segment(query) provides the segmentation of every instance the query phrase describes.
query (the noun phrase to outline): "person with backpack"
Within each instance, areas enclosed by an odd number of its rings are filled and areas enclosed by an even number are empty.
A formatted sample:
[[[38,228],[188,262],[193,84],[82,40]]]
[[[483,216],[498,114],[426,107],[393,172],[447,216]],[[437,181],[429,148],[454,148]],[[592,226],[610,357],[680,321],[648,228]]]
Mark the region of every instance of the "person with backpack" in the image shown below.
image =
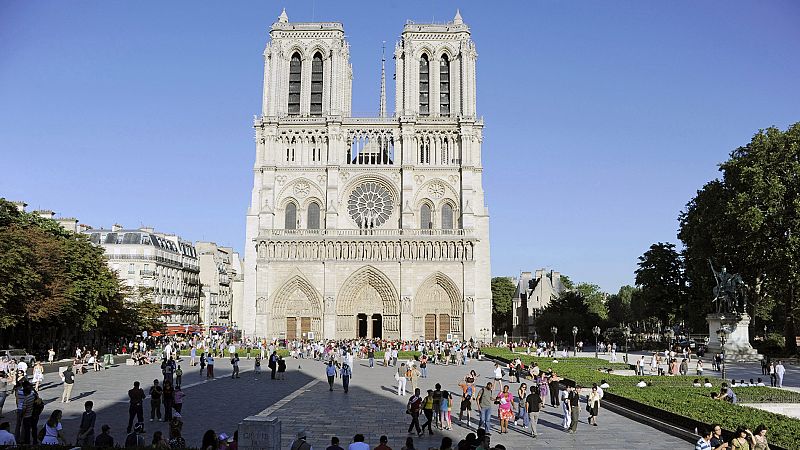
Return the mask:
[[[95,430],[94,430],[96,419],[96,413],[92,410],[93,406],[93,401],[86,401],[84,405],[85,409],[84,413],[82,414],[75,446],[84,447],[89,447],[93,445],[95,440]]]

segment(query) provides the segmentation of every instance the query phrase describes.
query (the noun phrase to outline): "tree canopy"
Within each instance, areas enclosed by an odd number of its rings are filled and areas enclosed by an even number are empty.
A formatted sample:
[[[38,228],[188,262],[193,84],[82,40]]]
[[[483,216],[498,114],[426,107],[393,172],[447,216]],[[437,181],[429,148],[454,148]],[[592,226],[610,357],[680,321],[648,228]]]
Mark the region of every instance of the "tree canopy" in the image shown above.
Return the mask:
[[[499,335],[505,332],[511,334],[511,325],[510,327],[511,318],[512,298],[516,290],[516,287],[509,277],[495,277],[491,279],[492,302],[492,320],[494,332]]]
[[[114,338],[136,334],[152,326],[164,326],[152,321],[152,303],[146,300],[134,303],[124,301],[130,292],[106,263],[103,249],[92,245],[85,236],[67,231],[52,220],[18,210],[13,203],[0,198],[0,344],[24,346],[31,351],[42,351],[33,347],[34,342],[40,347],[69,342],[93,343],[98,346]]]

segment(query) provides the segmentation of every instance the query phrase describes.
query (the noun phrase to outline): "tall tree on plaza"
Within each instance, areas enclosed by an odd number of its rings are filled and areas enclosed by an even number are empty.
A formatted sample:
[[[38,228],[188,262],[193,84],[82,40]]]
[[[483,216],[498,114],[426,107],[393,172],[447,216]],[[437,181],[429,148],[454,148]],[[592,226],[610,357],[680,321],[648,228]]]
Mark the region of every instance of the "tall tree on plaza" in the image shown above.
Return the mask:
[[[511,334],[511,316],[512,298],[516,290],[515,286],[509,277],[493,277],[491,280],[492,304],[492,320],[494,331],[498,335],[504,332]]]
[[[66,230],[52,220],[42,218],[35,214],[19,211],[13,203],[0,198],[0,344],[22,344],[31,349],[33,344],[45,346],[55,342],[77,342],[82,339],[92,339],[96,346],[110,338],[119,337],[122,330],[140,328],[141,315],[131,312],[132,307],[124,301],[125,288],[115,274],[108,268],[102,249],[91,244],[86,237]]]
[[[606,304],[606,300],[607,294],[602,291],[598,285],[586,282],[580,282],[575,288],[583,297],[589,311],[604,320],[608,318],[608,310]]]
[[[635,272],[635,281],[639,291],[635,298],[646,317],[637,317],[637,319],[646,319],[650,317],[655,317],[659,319],[665,324],[674,324],[676,320],[685,320],[685,312],[684,266],[682,259],[672,243],[664,243],[660,242],[652,245],[643,255],[639,257],[638,268]]]
[[[617,294],[608,295],[606,302],[606,307],[608,311],[608,322],[616,327],[623,323],[632,321],[633,317],[633,314],[631,306],[632,298],[637,289],[633,286],[625,285],[620,288]]]
[[[588,338],[591,334],[592,327],[602,324],[603,320],[597,313],[593,311],[590,303],[580,291],[576,290],[563,292],[546,306],[536,321],[536,329],[539,330],[539,335],[548,340],[552,338],[549,334],[553,326],[558,327],[559,340],[564,340],[569,335],[571,340],[571,330],[573,326],[577,326],[579,330],[578,336],[582,338]]]
[[[756,133],[750,143],[733,151],[727,161],[719,166],[723,177],[706,185],[690,203],[681,217],[681,238],[686,246],[687,259],[698,260],[703,256],[723,259],[719,264],[731,263],[733,271],[740,273],[749,287],[751,303],[750,311],[757,317],[770,317],[777,327],[782,328],[788,353],[796,353],[796,324],[800,317],[800,306],[797,297],[800,290],[800,143],[800,122],[783,131],[773,127]],[[703,284],[700,268],[692,266],[689,275],[694,284]]]

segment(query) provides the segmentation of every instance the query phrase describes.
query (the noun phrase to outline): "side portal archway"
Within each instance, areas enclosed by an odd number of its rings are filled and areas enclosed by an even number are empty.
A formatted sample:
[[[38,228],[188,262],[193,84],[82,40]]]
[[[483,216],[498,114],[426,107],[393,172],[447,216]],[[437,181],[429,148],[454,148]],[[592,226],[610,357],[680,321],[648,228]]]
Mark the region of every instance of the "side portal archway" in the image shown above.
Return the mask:
[[[424,336],[425,340],[444,339],[450,334],[457,338],[461,338],[463,327],[462,322],[464,305],[461,293],[451,278],[440,272],[436,272],[426,279],[420,286],[414,298],[413,314],[414,336]]]
[[[289,339],[306,339],[322,337],[322,297],[305,278],[295,275],[285,282],[275,293],[272,300],[271,317],[271,328],[273,336]]]
[[[390,280],[379,270],[371,266],[365,266],[355,272],[347,278],[341,288],[336,303],[336,334],[338,339],[346,339],[358,337],[396,339],[400,338],[399,300],[397,292]]]

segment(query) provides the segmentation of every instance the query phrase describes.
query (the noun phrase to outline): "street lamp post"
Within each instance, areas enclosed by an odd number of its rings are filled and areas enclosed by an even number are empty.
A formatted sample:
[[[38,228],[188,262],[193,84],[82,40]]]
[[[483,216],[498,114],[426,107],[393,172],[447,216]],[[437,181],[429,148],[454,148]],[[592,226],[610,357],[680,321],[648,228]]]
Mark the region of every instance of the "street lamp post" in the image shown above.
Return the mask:
[[[554,355],[557,349],[556,338],[558,329],[556,326],[552,326],[554,327],[551,327],[551,332],[553,336],[553,347]]]
[[[624,330],[623,328],[623,333],[625,337],[625,352],[626,352],[625,357],[625,361],[627,364],[629,359],[628,354],[628,342],[630,334],[631,331],[629,326],[625,326]]]
[[[573,338],[573,356],[577,356],[577,348],[576,337],[578,332],[578,328],[577,326],[573,326],[572,330]]]
[[[595,357],[597,360],[598,356],[598,341],[599,335],[601,330],[600,330],[599,326],[594,326],[592,330],[595,337],[596,344],[595,347]]]
[[[480,331],[483,337],[483,341],[484,345],[486,341],[486,338],[488,335],[489,330],[486,328],[482,328]]]
[[[721,366],[722,374],[722,379],[725,380],[726,378],[726,373],[725,350],[725,344],[729,332],[726,326],[724,326],[717,331],[718,336],[721,344],[722,356],[722,368]]]

